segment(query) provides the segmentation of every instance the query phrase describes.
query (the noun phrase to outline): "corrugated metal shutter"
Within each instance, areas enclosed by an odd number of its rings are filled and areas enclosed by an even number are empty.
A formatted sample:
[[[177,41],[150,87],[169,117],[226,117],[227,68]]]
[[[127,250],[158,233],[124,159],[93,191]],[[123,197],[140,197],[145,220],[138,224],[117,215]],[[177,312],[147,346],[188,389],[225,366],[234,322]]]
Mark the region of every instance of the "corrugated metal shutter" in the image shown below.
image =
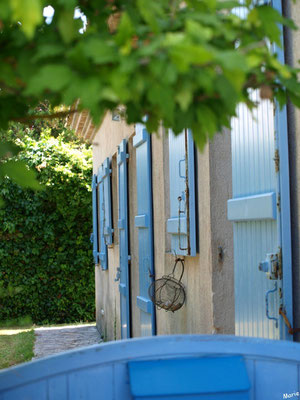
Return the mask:
[[[171,251],[179,255],[185,255],[196,256],[196,220],[195,197],[195,176],[194,153],[194,144],[191,132],[187,130],[176,136],[169,129],[169,171],[170,193],[170,217],[167,222],[167,232],[171,234]]]
[[[293,336],[289,333],[279,311],[283,309],[292,325],[293,312],[292,305],[292,278],[289,185],[288,141],[286,108],[280,110],[277,104],[273,104],[270,100],[262,100],[258,90],[252,90],[251,97],[259,106],[250,112],[244,104],[237,106],[237,117],[232,120],[231,140],[232,144],[232,163],[233,199],[228,201],[228,219],[233,222],[234,242],[235,319],[235,331],[236,335],[293,340]],[[281,13],[281,0],[274,0],[271,4]],[[276,48],[281,62],[284,62],[283,50]],[[242,17],[246,15],[236,8],[236,14]]]

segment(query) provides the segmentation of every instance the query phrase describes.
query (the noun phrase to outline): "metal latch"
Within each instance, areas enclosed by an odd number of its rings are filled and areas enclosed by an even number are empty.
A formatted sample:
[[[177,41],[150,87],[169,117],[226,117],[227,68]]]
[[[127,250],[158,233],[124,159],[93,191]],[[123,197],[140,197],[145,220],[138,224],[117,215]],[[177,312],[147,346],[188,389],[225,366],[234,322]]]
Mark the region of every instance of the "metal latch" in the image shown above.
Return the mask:
[[[284,310],[282,306],[279,309],[279,313],[283,318],[286,325],[288,329],[289,334],[292,335],[296,333],[300,332],[300,328],[292,328],[292,327]]]
[[[258,267],[259,270],[266,273],[268,279],[272,280],[276,280],[278,279],[279,263],[278,256],[277,254],[269,253],[271,254],[267,254],[265,261],[261,262]]]

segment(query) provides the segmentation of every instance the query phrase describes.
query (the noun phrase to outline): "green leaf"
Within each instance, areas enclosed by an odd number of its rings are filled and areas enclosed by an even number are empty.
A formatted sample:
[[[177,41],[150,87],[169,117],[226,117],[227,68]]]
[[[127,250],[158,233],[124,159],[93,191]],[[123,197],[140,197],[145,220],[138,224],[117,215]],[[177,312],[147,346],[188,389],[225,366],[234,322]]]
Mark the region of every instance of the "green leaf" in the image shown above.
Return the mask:
[[[53,91],[58,91],[62,89],[67,86],[72,79],[72,72],[69,67],[65,65],[53,64],[49,64],[42,67],[37,74],[30,79],[26,91],[26,95],[35,94],[41,94],[44,90],[49,89]]]
[[[40,184],[36,179],[36,173],[32,170],[28,169],[26,163],[23,161],[19,161],[11,160],[4,163],[0,164],[0,176],[8,176],[15,182],[21,186],[31,188],[36,190],[40,190],[43,188]]]
[[[59,31],[62,37],[64,42],[68,44],[77,36],[79,35],[79,30],[82,26],[82,21],[79,19],[74,19],[74,12],[71,8],[71,10],[65,11],[60,13],[58,19],[58,25]]]
[[[220,2],[217,2],[216,8],[217,10],[221,10],[232,9],[236,7],[241,7],[241,2],[237,0],[224,0]]]
[[[13,87],[17,86],[16,83],[16,77],[13,69],[11,65],[2,61],[0,64],[0,77],[5,77],[6,83],[9,86]]]
[[[17,154],[20,150],[20,148],[14,144],[13,143],[5,142],[0,142],[0,159],[13,157],[12,156]]]
[[[66,50],[64,46],[62,44],[58,43],[42,43],[38,48],[38,49],[34,57],[33,56],[33,61],[36,62],[46,58],[47,59],[48,57],[48,59],[55,56],[63,55],[63,54]]]
[[[43,22],[42,9],[42,4],[41,0],[9,0],[13,14],[14,22],[21,22],[21,28],[27,36],[28,38],[32,38],[35,32],[36,27]]]
[[[118,45],[124,45],[133,35],[135,31],[134,26],[127,12],[124,12],[121,17],[121,19],[118,28],[117,33],[115,36],[115,40]]]
[[[193,99],[193,91],[191,87],[187,85],[178,91],[175,98],[178,103],[183,111],[186,111],[190,105]]]
[[[163,13],[162,2],[156,1],[141,0],[137,0],[137,5],[141,14],[144,19],[149,25],[154,32],[158,32],[159,31],[159,27],[157,18],[163,16]]]
[[[213,60],[214,57],[212,52],[200,45],[197,45],[190,43],[183,37],[180,39],[177,35],[169,34],[167,38],[166,46],[168,47],[169,53],[172,60],[176,65],[178,69],[182,72],[186,72],[192,63],[193,65],[199,66],[203,65]],[[175,39],[172,44],[172,38]]]
[[[247,72],[249,69],[246,56],[240,53],[235,50],[224,50],[219,52],[218,52],[216,56],[216,61],[220,63],[222,67],[227,68],[225,69]]]
[[[113,62],[118,60],[118,53],[116,48],[112,40],[110,43],[100,38],[92,37],[93,38],[88,38],[84,45],[84,54],[88,57],[92,59],[96,64],[101,64]]]
[[[210,27],[206,27],[201,24],[196,22],[197,21],[189,20],[186,23],[186,30],[193,38],[202,42],[202,41],[206,41],[210,40],[213,36],[213,31]]]
[[[82,85],[80,98],[82,107],[89,110],[96,115],[98,110],[99,110],[98,103],[99,98],[100,100],[101,94],[101,87],[98,79],[93,77],[90,77],[90,78],[83,80],[81,84]]]

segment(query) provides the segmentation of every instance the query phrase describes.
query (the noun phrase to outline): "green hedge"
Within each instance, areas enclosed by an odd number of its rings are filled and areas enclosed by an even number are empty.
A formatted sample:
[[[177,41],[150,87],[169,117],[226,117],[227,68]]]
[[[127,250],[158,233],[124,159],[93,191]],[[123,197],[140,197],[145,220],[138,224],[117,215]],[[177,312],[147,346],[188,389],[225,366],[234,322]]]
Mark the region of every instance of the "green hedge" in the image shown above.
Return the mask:
[[[11,182],[9,178],[5,178],[0,185],[0,194],[6,203],[0,210],[0,296],[0,320],[13,319],[29,315],[36,324],[90,321],[95,319],[94,275],[91,244],[89,239],[92,228],[92,206],[90,185],[92,172],[92,158],[90,146],[70,138],[70,132],[65,130],[56,137],[51,136],[51,129],[45,128],[35,136],[29,128],[23,129],[16,135],[11,131],[11,138],[23,149],[17,157],[37,171],[37,176],[44,189],[35,193],[30,189],[25,189]]]

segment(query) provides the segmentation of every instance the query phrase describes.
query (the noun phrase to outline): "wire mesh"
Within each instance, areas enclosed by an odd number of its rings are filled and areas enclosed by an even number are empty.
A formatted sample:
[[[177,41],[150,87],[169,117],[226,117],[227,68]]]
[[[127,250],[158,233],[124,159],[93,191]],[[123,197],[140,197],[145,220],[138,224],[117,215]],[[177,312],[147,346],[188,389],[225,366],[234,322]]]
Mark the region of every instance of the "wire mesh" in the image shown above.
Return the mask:
[[[170,311],[174,312],[180,309],[183,305],[186,297],[185,290],[184,286],[181,281],[184,271],[184,260],[180,259],[176,259],[174,267],[172,273],[154,281],[150,286],[148,292],[149,296],[152,301],[159,309],[163,309],[166,311]],[[182,268],[181,274],[179,280],[175,278],[175,272],[179,262]]]

